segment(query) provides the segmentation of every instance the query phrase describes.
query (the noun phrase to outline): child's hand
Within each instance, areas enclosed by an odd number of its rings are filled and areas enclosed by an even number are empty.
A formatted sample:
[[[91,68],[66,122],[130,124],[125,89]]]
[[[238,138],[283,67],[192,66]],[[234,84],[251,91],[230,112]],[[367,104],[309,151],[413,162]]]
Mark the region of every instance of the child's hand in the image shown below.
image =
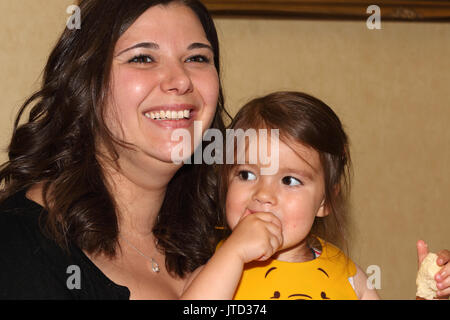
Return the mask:
[[[243,263],[245,263],[256,260],[259,261],[263,261],[269,259],[282,245],[283,240],[282,235],[281,222],[273,213],[267,212],[258,212],[256,213],[250,214],[241,219],[230,236],[225,242],[223,246],[227,246],[233,252],[237,254]]]
[[[438,252],[437,264],[442,267],[440,271],[435,275],[436,285],[438,289],[437,294],[438,298],[448,299],[450,295],[450,251],[445,249]],[[428,253],[428,249],[427,245],[424,241],[420,240],[417,243],[418,267],[420,267],[421,263]]]

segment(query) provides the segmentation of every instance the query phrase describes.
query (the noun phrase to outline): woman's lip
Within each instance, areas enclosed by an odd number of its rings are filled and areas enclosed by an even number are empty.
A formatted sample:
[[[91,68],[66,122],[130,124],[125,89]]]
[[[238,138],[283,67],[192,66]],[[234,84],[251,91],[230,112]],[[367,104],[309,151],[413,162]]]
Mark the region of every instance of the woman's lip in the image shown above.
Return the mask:
[[[188,128],[192,126],[192,124],[195,120],[197,113],[197,111],[193,110],[191,112],[190,110],[190,115],[189,119],[184,118],[184,119],[177,120],[165,119],[164,120],[160,119],[155,119],[149,118],[144,115],[145,119],[158,126],[164,128],[169,129]],[[151,111],[146,112],[147,113]]]
[[[167,105],[163,105],[153,106],[149,108],[144,110],[143,112],[144,116],[147,113],[157,111],[177,111],[190,110],[191,112],[197,109],[195,105],[189,104],[169,104]]]
[[[191,126],[193,122],[193,118],[188,119],[174,120],[161,120],[146,118],[149,122],[150,121],[156,125],[161,127],[163,128],[170,129],[187,128],[191,127]]]

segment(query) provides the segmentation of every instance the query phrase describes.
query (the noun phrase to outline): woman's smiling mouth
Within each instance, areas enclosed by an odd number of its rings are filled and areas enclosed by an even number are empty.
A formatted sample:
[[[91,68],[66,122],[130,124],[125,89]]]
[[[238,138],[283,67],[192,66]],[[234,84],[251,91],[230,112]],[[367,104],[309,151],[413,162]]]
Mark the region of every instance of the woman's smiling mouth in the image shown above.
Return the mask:
[[[183,109],[185,110],[175,111],[166,110],[168,111],[161,110],[159,111],[153,111],[145,113],[144,115],[148,118],[155,120],[175,120],[190,119],[191,115],[191,110],[189,109]]]
[[[143,115],[148,119],[157,124],[166,128],[186,128],[191,126],[197,112],[195,106],[190,104],[177,104],[175,105],[163,105],[154,107],[143,112]]]

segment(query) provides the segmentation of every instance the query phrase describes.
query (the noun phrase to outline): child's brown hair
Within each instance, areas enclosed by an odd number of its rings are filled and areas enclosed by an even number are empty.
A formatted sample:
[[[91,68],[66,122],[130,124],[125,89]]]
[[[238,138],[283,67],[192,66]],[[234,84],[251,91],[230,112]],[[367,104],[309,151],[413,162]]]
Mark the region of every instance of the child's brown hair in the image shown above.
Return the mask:
[[[348,142],[348,138],[338,117],[332,109],[323,102],[305,93],[284,91],[286,92],[276,92],[250,101],[238,112],[230,126],[230,129],[278,129],[280,139],[288,145],[292,140],[311,147],[319,153],[321,163],[324,172],[325,186],[325,205],[329,210],[329,215],[322,218],[316,218],[308,238],[309,244],[314,247],[320,247],[316,240],[316,236],[335,244],[347,251],[346,231],[347,213],[347,200],[350,189],[350,173],[351,163]],[[229,175],[235,164],[225,164],[219,167],[219,192],[222,224],[226,226],[225,205],[226,195],[228,187]]]

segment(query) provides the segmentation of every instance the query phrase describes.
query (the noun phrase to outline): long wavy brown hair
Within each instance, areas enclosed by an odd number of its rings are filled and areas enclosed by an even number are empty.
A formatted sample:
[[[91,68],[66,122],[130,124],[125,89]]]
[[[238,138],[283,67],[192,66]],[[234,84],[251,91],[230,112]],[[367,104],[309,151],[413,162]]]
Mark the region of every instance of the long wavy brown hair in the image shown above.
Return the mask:
[[[110,85],[110,75],[114,48],[119,37],[149,8],[156,5],[167,5],[174,2],[181,3],[192,9],[201,22],[207,37],[213,48],[215,68],[220,72],[218,39],[214,24],[207,10],[199,0],[80,0],[82,26],[79,30],[65,29],[50,55],[44,71],[41,89],[28,98],[21,107],[15,121],[13,134],[8,149],[9,160],[0,167],[1,201],[38,183],[43,183],[43,197],[47,214],[42,216],[43,231],[67,251],[70,245],[75,245],[91,254],[102,253],[112,257],[116,254],[118,243],[118,217],[114,200],[107,187],[103,170],[97,158],[99,140],[105,145],[113,160],[119,158],[115,146],[126,143],[116,140],[105,124],[105,103]],[[207,165],[184,165],[176,174],[169,184],[164,202],[154,232],[161,250],[166,254],[166,268],[180,277],[206,262],[214,251],[216,242],[214,228],[217,218],[215,178]],[[225,111],[221,85],[217,107],[212,127],[224,130],[223,116],[229,114]],[[29,119],[23,119],[29,107]]]
[[[320,248],[320,242],[316,240],[319,237],[340,247],[348,254],[348,198],[350,190],[351,174],[351,161],[349,149],[349,142],[340,120],[336,114],[330,107],[320,100],[307,94],[299,92],[282,91],[273,93],[249,101],[235,116],[230,126],[231,129],[278,129],[281,141],[289,145],[292,140],[313,148],[318,152],[324,173],[325,185],[325,200],[324,204],[329,210],[330,214],[325,217],[316,217],[307,240],[311,246]],[[225,203],[229,180],[234,164],[226,164],[219,167],[219,184],[218,182],[221,216],[221,225],[226,226],[226,220]]]

